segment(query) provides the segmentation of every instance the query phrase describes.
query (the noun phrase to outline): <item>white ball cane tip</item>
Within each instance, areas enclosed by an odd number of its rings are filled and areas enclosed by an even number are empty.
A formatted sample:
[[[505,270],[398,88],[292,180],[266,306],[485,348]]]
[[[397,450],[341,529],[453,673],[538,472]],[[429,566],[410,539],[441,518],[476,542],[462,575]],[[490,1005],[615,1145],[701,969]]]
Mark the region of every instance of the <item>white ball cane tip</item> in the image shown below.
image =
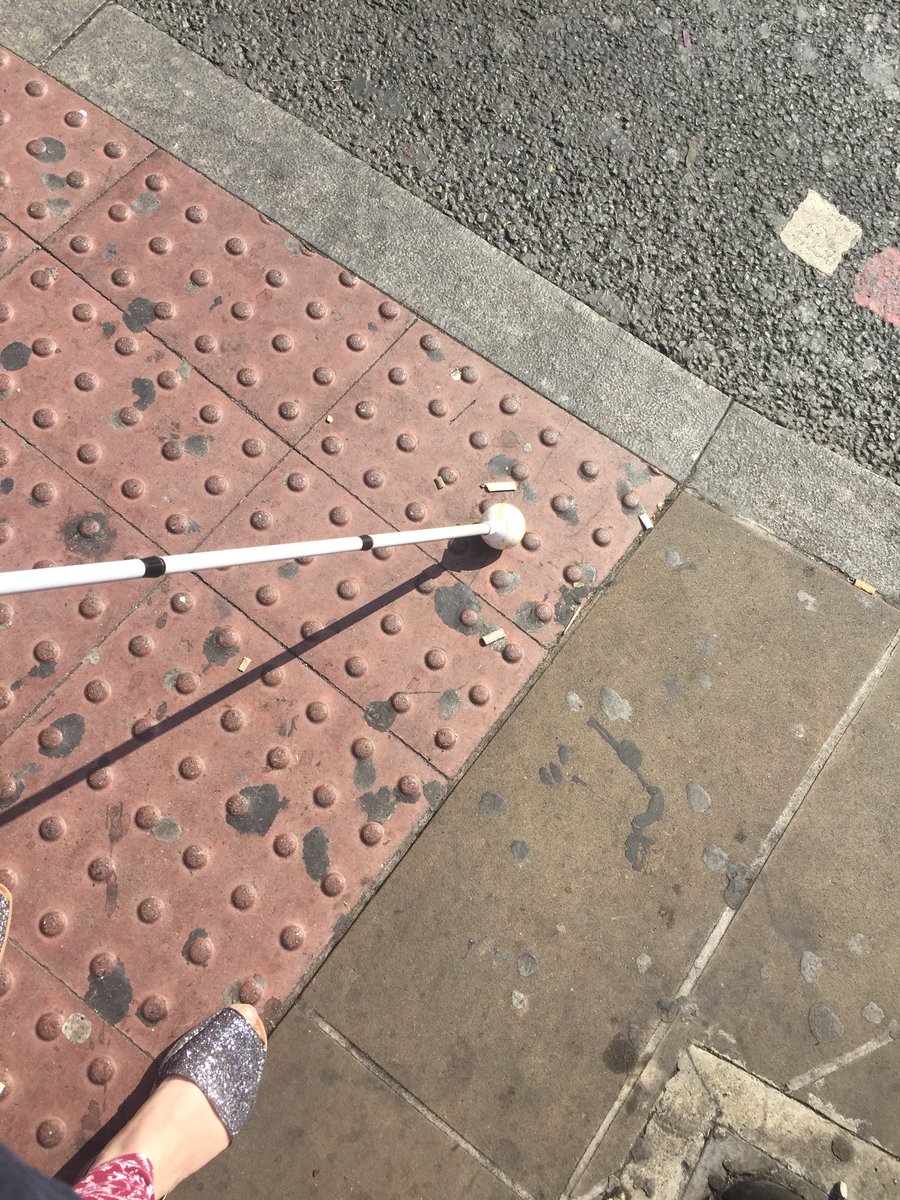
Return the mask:
[[[523,513],[513,505],[505,502],[499,502],[489,506],[484,514],[484,518],[490,525],[490,531],[483,535],[483,540],[492,548],[500,550],[510,548],[520,543],[526,531],[526,522]]]

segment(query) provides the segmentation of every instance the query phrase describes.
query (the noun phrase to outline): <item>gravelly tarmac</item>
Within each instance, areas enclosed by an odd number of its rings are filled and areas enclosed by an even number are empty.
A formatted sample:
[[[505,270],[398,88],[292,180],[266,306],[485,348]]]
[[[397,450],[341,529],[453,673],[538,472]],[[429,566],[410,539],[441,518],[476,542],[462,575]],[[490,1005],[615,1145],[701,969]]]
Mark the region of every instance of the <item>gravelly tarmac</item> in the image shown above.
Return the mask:
[[[900,241],[900,17],[868,0],[802,6],[763,0],[699,0],[675,6],[498,0],[438,0],[426,7],[406,0],[339,0],[339,4],[222,0],[202,6],[180,0],[126,0],[129,7],[391,178],[609,317],[728,395],[900,482],[900,330],[859,307],[853,299],[853,277],[868,257]],[[830,279],[798,261],[781,244],[777,233],[810,187],[816,189],[862,227],[863,236]]]

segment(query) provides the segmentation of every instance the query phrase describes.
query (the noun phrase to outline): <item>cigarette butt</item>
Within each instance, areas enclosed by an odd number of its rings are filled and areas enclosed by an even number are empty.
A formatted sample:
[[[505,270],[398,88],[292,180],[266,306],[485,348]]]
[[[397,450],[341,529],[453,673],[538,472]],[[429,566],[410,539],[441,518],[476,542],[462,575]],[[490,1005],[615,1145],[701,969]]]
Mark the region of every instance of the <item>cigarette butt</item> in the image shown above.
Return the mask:
[[[488,646],[506,637],[504,630],[496,629],[481,636],[479,640],[482,646]]]
[[[517,483],[514,481],[502,481],[500,482],[487,482],[481,485],[484,491],[491,492],[513,492],[517,490]]]
[[[242,673],[246,671],[252,660],[248,657],[243,657],[241,661],[238,666],[238,671]]]
[[[862,590],[868,594],[872,595],[876,595],[876,588],[869,583],[861,579],[854,579],[854,586]]]
[[[654,528],[653,522],[650,516],[645,512],[640,512],[639,519],[644,530],[650,530]]]
[[[437,476],[434,480],[435,485],[438,490],[442,490],[445,486],[445,482],[441,476]]]
[[[333,415],[328,413],[325,417],[325,422],[329,424],[333,423]]]

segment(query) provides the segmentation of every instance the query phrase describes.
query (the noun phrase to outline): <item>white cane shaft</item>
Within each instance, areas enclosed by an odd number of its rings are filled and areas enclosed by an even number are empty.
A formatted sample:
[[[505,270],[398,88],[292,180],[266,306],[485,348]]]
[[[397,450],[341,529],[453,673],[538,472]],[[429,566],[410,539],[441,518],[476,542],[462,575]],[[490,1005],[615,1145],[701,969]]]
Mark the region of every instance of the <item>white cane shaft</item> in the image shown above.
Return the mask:
[[[217,569],[259,563],[320,556],[387,546],[397,546],[483,535],[491,531],[491,523],[486,521],[477,524],[317,540],[262,546],[196,552],[183,554],[34,569],[0,573],[0,595],[33,592],[79,586],[89,586],[116,581]]]

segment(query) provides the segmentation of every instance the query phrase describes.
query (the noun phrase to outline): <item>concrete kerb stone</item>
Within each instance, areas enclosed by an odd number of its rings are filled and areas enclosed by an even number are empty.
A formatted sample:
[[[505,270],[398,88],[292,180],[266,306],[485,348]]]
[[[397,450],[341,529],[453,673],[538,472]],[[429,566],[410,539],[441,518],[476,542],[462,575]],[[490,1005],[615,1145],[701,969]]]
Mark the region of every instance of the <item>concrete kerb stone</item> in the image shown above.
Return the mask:
[[[900,487],[829,450],[776,425],[741,404],[734,404],[698,463],[689,484],[689,490],[727,512],[752,521],[801,550],[836,567],[852,579],[862,578],[895,604],[900,600]]]
[[[724,396],[353,157],[136,16],[114,4],[104,8],[48,62],[48,67],[60,80],[397,299],[440,328],[679,481],[687,475],[729,405]]]

